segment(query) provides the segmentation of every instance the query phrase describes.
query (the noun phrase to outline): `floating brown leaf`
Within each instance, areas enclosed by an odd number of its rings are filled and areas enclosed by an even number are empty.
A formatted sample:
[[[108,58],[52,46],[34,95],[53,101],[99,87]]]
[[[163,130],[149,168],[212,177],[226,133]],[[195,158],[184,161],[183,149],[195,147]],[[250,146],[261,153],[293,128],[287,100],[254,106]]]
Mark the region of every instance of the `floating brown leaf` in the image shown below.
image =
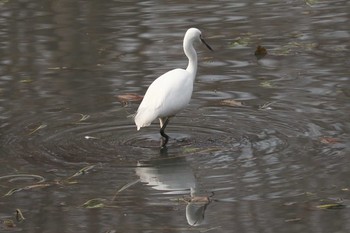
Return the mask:
[[[220,103],[221,105],[234,107],[238,107],[243,106],[242,102],[234,100],[235,99],[225,99],[227,100],[222,100]]]
[[[320,142],[324,144],[334,144],[339,142],[337,138],[325,137],[324,137],[320,139]]]
[[[267,50],[263,47],[259,45],[258,45],[255,51],[255,57],[256,55],[257,59],[260,59],[267,55]]]
[[[120,102],[131,102],[129,101],[134,102],[141,101],[143,98],[143,96],[131,93],[125,93],[127,94],[122,94],[117,96],[117,97]]]

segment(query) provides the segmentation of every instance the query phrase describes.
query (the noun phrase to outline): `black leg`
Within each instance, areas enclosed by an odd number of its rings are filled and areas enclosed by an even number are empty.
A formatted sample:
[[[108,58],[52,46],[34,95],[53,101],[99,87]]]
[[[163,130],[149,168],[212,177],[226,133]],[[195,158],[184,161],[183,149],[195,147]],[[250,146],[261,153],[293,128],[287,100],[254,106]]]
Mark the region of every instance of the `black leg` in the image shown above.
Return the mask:
[[[162,126],[160,130],[160,133],[163,138],[162,139],[161,146],[162,148],[165,147],[165,146],[167,143],[169,139],[169,136],[164,132],[167,125],[169,121],[169,118],[168,118],[164,118],[160,119]],[[165,119],[165,121],[163,120]]]

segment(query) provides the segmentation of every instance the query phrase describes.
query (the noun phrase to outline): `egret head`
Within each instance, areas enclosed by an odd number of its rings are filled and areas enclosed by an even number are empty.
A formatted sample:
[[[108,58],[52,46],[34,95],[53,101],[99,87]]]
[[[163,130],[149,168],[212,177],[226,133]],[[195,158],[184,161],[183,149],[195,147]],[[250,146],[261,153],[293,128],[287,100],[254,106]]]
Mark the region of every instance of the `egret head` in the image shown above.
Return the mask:
[[[213,50],[205,41],[202,37],[202,34],[200,30],[196,28],[191,28],[189,29],[188,29],[185,35],[184,41],[192,42],[196,40],[201,41],[209,50],[213,51]]]

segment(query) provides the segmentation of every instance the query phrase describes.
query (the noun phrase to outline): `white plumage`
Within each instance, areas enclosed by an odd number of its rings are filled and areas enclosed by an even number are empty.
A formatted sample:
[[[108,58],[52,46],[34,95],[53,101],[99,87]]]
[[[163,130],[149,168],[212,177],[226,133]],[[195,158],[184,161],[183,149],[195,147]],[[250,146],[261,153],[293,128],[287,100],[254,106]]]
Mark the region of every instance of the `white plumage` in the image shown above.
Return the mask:
[[[178,68],[167,72],[159,77],[151,84],[146,92],[142,101],[136,113],[134,120],[138,130],[142,127],[149,126],[155,119],[159,118],[160,122],[160,133],[165,140],[162,140],[162,147],[164,147],[168,141],[168,136],[164,132],[170,118],[187,106],[191,98],[195,78],[197,69],[197,55],[192,43],[196,41],[201,41],[212,51],[211,47],[202,39],[200,30],[195,28],[191,28],[186,31],[183,43],[184,52],[189,60],[186,70]]]
[[[138,130],[142,127],[148,126],[157,118],[161,118],[175,115],[178,112],[188,104],[191,98],[193,87],[193,83],[191,79],[191,75],[185,70],[181,69],[174,69],[164,74],[154,81],[149,87],[137,111],[137,115],[135,117],[135,121]]]

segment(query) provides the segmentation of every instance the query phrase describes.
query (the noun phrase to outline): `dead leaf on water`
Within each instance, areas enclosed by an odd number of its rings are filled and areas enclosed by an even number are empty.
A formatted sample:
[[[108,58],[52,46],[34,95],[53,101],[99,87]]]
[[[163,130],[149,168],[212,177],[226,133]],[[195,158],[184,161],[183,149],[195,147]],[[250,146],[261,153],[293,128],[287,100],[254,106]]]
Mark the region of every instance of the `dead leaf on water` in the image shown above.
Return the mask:
[[[78,121],[80,122],[84,121],[90,118],[90,115],[80,114],[81,115],[81,119]]]
[[[262,47],[263,46],[258,45],[255,51],[255,53],[254,53],[258,60],[259,59],[260,59],[267,55],[267,51],[266,48]]]
[[[232,99],[224,99],[226,100],[222,100],[220,103],[220,105],[235,107],[239,107],[243,106],[242,102]]]
[[[4,197],[7,196],[9,196],[19,191],[23,190],[23,188],[15,188],[13,189],[12,189],[5,194]]]
[[[142,100],[143,98],[143,96],[137,94],[131,93],[127,93],[119,95],[117,97],[119,101],[123,103],[128,102],[137,102]]]
[[[301,218],[295,218],[291,219],[287,219],[285,220],[286,224],[288,222],[298,222],[302,220]]]
[[[62,181],[57,181],[56,185],[57,184],[60,185],[64,185],[68,184],[69,185],[78,184],[78,181],[72,180],[74,181],[68,180],[60,180]]]
[[[15,222],[14,224],[13,220],[9,219],[4,219],[3,221],[3,225],[7,228],[12,228],[16,227]]]
[[[261,110],[271,110],[272,109],[271,106],[272,105],[277,102],[273,101],[271,102],[267,102],[262,105],[260,105],[258,109]]]
[[[229,44],[230,49],[231,48],[244,47],[248,46],[251,43],[252,39],[252,35],[251,33],[247,33],[245,34],[244,34],[235,39],[234,41]]]
[[[23,79],[19,81],[22,83],[29,83],[33,82],[33,80],[29,78],[27,79]]]
[[[25,190],[32,189],[40,187],[46,187],[50,185],[51,184],[43,183],[45,180],[45,178],[41,176],[32,174],[12,174],[14,175],[10,175],[0,176],[0,180],[5,180],[5,179],[9,180],[9,182],[13,181],[17,181],[23,179],[28,180],[28,178],[39,180],[35,182],[38,184],[36,184],[18,188],[14,188],[8,191],[4,196],[9,196],[17,192]]]
[[[31,135],[38,131],[39,130],[44,128],[48,126],[46,124],[42,124],[36,128],[29,133],[29,135]]]
[[[328,137],[322,137],[320,140],[321,143],[326,144],[335,144],[339,142],[340,141],[336,138]]]
[[[46,183],[42,183],[44,184],[37,184],[26,186],[21,189],[26,190],[28,190],[40,188],[43,188],[51,186],[53,184]]]
[[[43,184],[38,184],[26,186],[21,188],[16,188],[12,189],[5,194],[4,197],[6,196],[10,196],[17,192],[27,190],[33,189],[47,187],[52,185],[48,183],[41,183]]]
[[[81,118],[77,121],[73,123],[76,124],[90,124],[88,122],[84,122],[91,117],[89,116],[91,115],[81,114],[80,113]]]
[[[201,148],[195,147],[183,147],[183,153],[194,153],[199,151],[200,149],[201,151]]]
[[[68,178],[66,179],[68,180],[74,177],[75,177],[79,176],[84,175],[90,170],[96,166],[94,165],[91,165],[87,166],[81,169],[74,174]]]
[[[282,204],[285,206],[291,206],[297,204],[297,202],[287,202]]]
[[[269,80],[265,80],[261,82],[260,82],[259,86],[265,88],[274,88],[274,84],[270,81]]]
[[[317,197],[317,194],[315,193],[309,192],[305,192],[304,194],[309,197],[313,197],[311,198]]]
[[[329,204],[325,204],[316,206],[317,208],[325,210],[334,209],[344,209],[346,206],[344,204],[338,203],[331,203]]]
[[[107,200],[100,198],[94,198],[96,199],[92,199],[87,201],[83,204],[82,203],[82,207],[87,208],[91,208],[89,209],[96,208],[101,208],[105,207],[105,206],[104,202]]]
[[[306,5],[307,5],[311,7],[313,7],[313,5],[317,4],[319,0],[305,0]]]
[[[25,220],[25,219],[20,209],[16,209],[16,218],[17,222],[21,222]]]
[[[135,180],[126,184],[117,191],[113,198],[113,202],[114,201],[119,193],[138,183],[142,180],[138,179],[136,180]]]

